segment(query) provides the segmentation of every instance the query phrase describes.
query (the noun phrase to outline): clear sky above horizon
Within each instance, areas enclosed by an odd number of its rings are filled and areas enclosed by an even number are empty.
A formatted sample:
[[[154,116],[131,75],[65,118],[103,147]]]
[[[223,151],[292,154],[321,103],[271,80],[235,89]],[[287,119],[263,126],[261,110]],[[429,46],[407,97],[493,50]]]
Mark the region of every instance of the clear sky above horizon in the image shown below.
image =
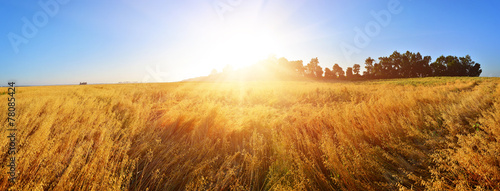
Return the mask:
[[[484,1],[462,0],[452,1],[386,0],[379,1],[317,0],[193,0],[174,1],[148,0],[143,1],[53,0],[27,1],[5,0],[0,3],[0,35],[0,84],[12,80],[22,85],[76,84],[83,81],[90,83],[112,83],[128,81],[168,82],[206,75],[213,69],[220,71],[229,64],[236,68],[247,66],[274,55],[292,60],[303,60],[306,65],[311,58],[318,57],[321,66],[331,68],[336,62],[345,69],[355,64],[363,64],[367,57],[376,58],[389,55],[396,50],[400,52],[410,51],[432,56],[433,61],[442,55],[464,56],[468,54],[484,69],[481,76],[500,77],[500,32],[500,1]]]

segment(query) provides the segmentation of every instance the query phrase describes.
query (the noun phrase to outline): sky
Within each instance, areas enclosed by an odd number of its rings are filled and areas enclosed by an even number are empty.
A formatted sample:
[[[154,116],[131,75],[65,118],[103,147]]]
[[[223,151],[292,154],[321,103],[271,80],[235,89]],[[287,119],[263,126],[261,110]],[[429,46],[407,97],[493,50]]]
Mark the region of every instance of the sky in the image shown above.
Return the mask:
[[[34,1],[2,0],[0,7],[0,84],[14,81],[21,85],[40,85],[77,84],[84,81],[90,84],[126,82],[172,82],[210,74],[213,68],[220,71],[227,65],[240,69],[271,56],[284,57],[290,60],[303,60],[305,65],[313,58],[318,57],[321,66],[331,68],[336,62],[345,69],[355,64],[364,65],[364,60],[368,57],[376,58],[389,55],[395,51],[404,52],[409,51],[431,56],[433,60],[442,55],[464,56],[469,54],[475,62],[480,63],[485,77],[500,77],[500,13],[500,1],[479,1],[467,0],[445,1],[403,0],[363,0],[357,1],[349,0],[168,0],[111,0],[107,1],[93,0],[44,0]]]

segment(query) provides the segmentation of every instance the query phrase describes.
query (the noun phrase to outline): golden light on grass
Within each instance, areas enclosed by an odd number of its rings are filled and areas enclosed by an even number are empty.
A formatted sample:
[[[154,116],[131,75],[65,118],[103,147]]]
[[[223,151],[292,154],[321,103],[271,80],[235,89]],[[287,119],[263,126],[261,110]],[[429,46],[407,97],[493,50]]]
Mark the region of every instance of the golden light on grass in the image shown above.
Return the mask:
[[[18,165],[19,179],[15,185],[9,186],[7,173],[1,173],[0,190],[226,190],[341,190],[452,189],[500,189],[500,170],[498,166],[500,145],[500,80],[493,78],[425,78],[421,79],[387,80],[350,83],[290,82],[247,82],[139,84],[36,87],[19,87],[16,97],[19,117]],[[3,154],[7,152],[7,139],[0,139]],[[0,112],[0,118],[6,118],[6,112]],[[1,104],[0,110],[5,111],[7,105]],[[4,123],[1,134],[7,134]],[[5,164],[0,171],[7,172]],[[4,154],[1,161],[8,160]],[[1,100],[7,95],[0,95]]]

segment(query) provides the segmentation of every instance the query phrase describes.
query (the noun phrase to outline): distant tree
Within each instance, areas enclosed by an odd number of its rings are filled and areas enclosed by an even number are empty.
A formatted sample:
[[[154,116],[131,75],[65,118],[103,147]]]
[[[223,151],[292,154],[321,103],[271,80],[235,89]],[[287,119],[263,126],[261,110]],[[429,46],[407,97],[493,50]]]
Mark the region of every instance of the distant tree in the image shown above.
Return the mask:
[[[439,56],[433,63],[430,56],[422,56],[419,52],[415,53],[408,51],[402,54],[395,50],[391,55],[384,57],[379,57],[377,62],[369,56],[365,61],[365,70],[362,77],[368,79],[372,78],[376,79],[383,78],[407,78],[435,76],[480,76],[482,72],[480,64],[473,61],[469,54],[463,57],[451,56]],[[302,60],[290,61],[283,57],[278,59],[274,56],[270,56],[269,58],[247,68],[247,73],[250,74],[252,79],[272,78],[285,79],[295,78],[301,76],[305,76],[318,79],[324,78],[329,79],[359,79],[361,66],[357,64],[347,68],[346,73],[337,63],[331,68],[327,68],[323,69],[319,64],[318,58],[312,58],[310,62],[304,66]],[[235,75],[231,65],[226,65],[222,71],[222,75]],[[209,76],[217,75],[217,70],[213,69]]]
[[[422,57],[422,56],[419,52],[415,53],[414,53],[407,51],[407,52],[401,55],[400,56],[399,60],[400,60],[399,72],[398,72],[400,77],[423,77],[430,76],[432,71],[429,65],[430,61],[431,61],[431,57],[429,56]]]
[[[379,60],[378,67],[379,65],[378,70],[379,70],[377,74],[377,78],[391,78],[391,73],[394,73],[390,70],[394,69],[391,67],[393,66],[390,58],[388,57],[379,57],[378,60]]]
[[[286,58],[282,57],[278,59],[278,64],[282,66],[287,67],[287,66],[289,62]]]
[[[346,78],[348,79],[352,79],[353,77],[353,68],[352,67],[348,67],[346,71]]]
[[[482,72],[482,70],[480,68],[480,64],[477,63],[473,61],[472,60],[469,54],[464,57],[460,57],[459,59],[465,70],[466,75],[472,77],[479,77]]]
[[[480,64],[473,62],[469,54],[464,57],[460,57],[452,56],[451,55],[447,56],[442,55],[435,60],[430,66],[433,76],[479,76],[483,72],[480,68]]]
[[[322,77],[323,71],[321,67],[320,65],[319,67],[319,62],[317,57],[312,59],[311,60],[308,64],[307,64],[305,68],[306,68],[306,75],[313,78],[318,78]]]
[[[317,66],[319,62],[317,58],[313,58],[305,67],[305,70],[306,76],[311,77],[315,77],[314,70],[315,72],[315,67]]]
[[[334,73],[327,67],[325,68],[324,77],[327,79],[333,79],[334,77]]]
[[[344,72],[342,68],[337,64],[334,64],[332,71],[333,72],[335,77],[338,78],[344,78]]]
[[[345,77],[345,73],[343,69],[341,67],[340,70],[338,74],[338,78],[340,79],[344,79]]]
[[[370,57],[368,57],[365,61],[365,67],[366,71],[363,74],[364,77],[368,77],[368,78],[373,76],[374,74],[374,65],[373,65],[375,60]]]
[[[210,74],[210,76],[216,75],[218,73],[216,69],[213,69]]]
[[[381,65],[382,64],[376,63],[373,66],[373,71],[372,71],[373,73],[371,75],[372,78],[382,78],[384,75],[385,77],[383,69]]]
[[[398,51],[394,51],[389,57],[379,57],[379,64],[380,64],[382,68],[382,75],[379,77],[386,78],[394,78],[401,77],[400,70],[402,64],[401,55]]]
[[[408,51],[407,51],[403,54],[398,54],[392,58],[396,61],[395,64],[397,69],[395,70],[399,70],[396,73],[398,77],[414,77],[416,76],[413,66],[414,68],[414,61],[417,59],[415,54],[412,53]]]
[[[302,60],[298,60],[296,61],[291,61],[289,62],[294,71],[300,76],[304,76],[305,74],[305,67],[303,66],[303,62]]]
[[[479,63],[475,63],[474,65],[469,72],[469,76],[474,77],[479,77],[481,75],[482,71],[482,69],[480,69],[480,65]]]
[[[358,64],[354,64],[353,67],[353,71],[354,75],[359,76],[360,70],[360,65]]]
[[[417,73],[417,77],[427,77],[432,75],[432,70],[430,64],[431,60],[432,60],[430,56],[424,56],[423,59],[419,60],[416,64],[415,69]],[[419,54],[418,52],[417,54]]]
[[[445,75],[448,76],[462,76],[466,75],[463,66],[462,66],[458,57],[449,55],[445,58],[446,62],[445,62],[447,70],[446,69]]]
[[[292,71],[293,69],[292,70],[290,63],[289,65],[289,61],[286,58],[282,57],[277,60],[278,66],[278,67],[280,70],[280,72],[283,72],[288,73]]]
[[[296,75],[296,72],[295,72],[293,67],[287,59],[283,57],[282,57],[277,60],[278,64],[277,70],[278,74],[275,74],[282,77],[288,77]]]
[[[441,76],[445,75],[446,69],[447,71],[446,64],[446,60],[444,56],[443,55],[439,57],[430,65],[432,70],[432,75],[435,76]]]
[[[304,76],[305,74],[305,68],[303,65],[303,60],[289,61],[285,58],[281,58],[279,59],[278,60],[278,64],[280,69],[280,73],[284,73],[285,74],[281,74],[289,77],[293,77]]]
[[[405,78],[416,77],[439,76],[479,76],[482,71],[479,64],[475,63],[468,55],[464,57],[448,56],[441,56],[431,63],[431,56],[422,56],[419,52],[413,53],[407,50],[404,54],[395,51],[389,57],[379,57],[379,63],[375,63],[372,68],[373,59],[369,58],[365,61],[367,72],[364,72],[366,76],[371,75],[371,77],[380,78],[394,78],[401,77]]]
[[[419,52],[413,53],[407,50],[403,55],[396,51],[395,50],[390,56],[386,57],[379,57],[379,65],[373,67],[372,76],[375,76],[377,78],[394,78],[401,77],[405,78],[414,77],[422,77],[431,76],[433,73],[433,67],[429,65],[431,58],[430,56],[422,56]],[[366,59],[368,64],[373,61]],[[435,63],[436,69],[440,69],[439,68]],[[443,63],[447,63],[444,59]]]
[[[323,76],[323,71],[322,67],[318,65],[316,68],[315,72],[316,78],[322,78]]]

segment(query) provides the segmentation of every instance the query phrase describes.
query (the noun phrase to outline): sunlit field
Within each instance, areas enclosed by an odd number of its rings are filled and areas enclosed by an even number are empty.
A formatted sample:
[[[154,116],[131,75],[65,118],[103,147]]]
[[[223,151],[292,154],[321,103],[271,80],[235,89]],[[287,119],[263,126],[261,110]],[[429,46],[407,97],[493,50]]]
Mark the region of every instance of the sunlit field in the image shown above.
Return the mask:
[[[12,185],[8,183],[7,124],[7,104],[0,105],[2,155],[0,190],[239,190],[395,190],[399,189],[430,190],[500,190],[500,78],[443,78],[402,79],[355,82],[308,82],[304,81],[286,82],[186,82],[158,84],[132,84],[30,87],[18,87],[16,97],[18,131],[17,160],[18,182]],[[0,88],[0,100],[7,100],[6,88]]]

